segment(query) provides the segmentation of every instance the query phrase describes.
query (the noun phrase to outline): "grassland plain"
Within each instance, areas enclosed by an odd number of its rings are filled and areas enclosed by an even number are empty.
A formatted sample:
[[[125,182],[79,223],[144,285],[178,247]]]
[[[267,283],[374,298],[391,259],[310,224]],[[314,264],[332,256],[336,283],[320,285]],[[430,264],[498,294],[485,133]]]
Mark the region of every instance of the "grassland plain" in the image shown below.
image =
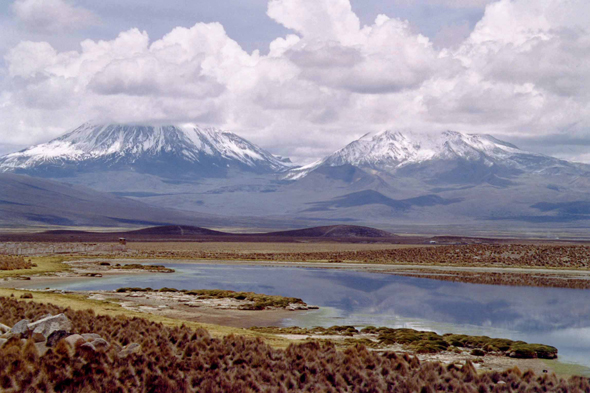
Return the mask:
[[[234,245],[234,250],[229,249],[225,243],[210,244],[196,243],[182,245],[177,243],[167,245],[144,243],[129,244],[129,252],[109,254],[115,256],[138,258],[173,259],[250,260],[254,261],[333,262],[352,262],[372,264],[443,265],[454,266],[509,267],[571,269],[590,269],[590,247],[585,245],[525,244],[483,244],[426,246],[406,245],[363,245],[359,248],[355,248],[356,244],[345,246],[341,244],[314,244],[316,251],[310,251],[311,245],[298,243],[251,245],[246,244]]]
[[[480,244],[458,245],[409,245],[322,243],[130,243],[127,253],[110,254],[111,258],[167,259],[178,262],[205,261],[235,261],[256,263],[269,262],[281,263],[285,262],[313,264],[332,264],[332,268],[349,268],[362,269],[357,265],[366,265],[365,271],[374,271],[369,266],[391,266],[390,271],[379,270],[383,272],[409,276],[480,284],[590,289],[590,249],[589,245],[555,244]],[[441,266],[445,271],[433,271]],[[464,268],[472,271],[459,271]]]
[[[32,338],[11,337],[0,349],[0,390],[7,392],[37,391],[48,392],[169,392],[173,391],[242,392],[286,392],[290,391],[355,392],[375,391],[418,392],[450,391],[455,392],[542,392],[567,392],[590,391],[590,380],[583,377],[560,378],[553,373],[537,374],[515,368],[499,372],[477,372],[473,364],[468,361],[462,364],[419,361],[418,357],[390,352],[369,351],[364,345],[355,345],[343,350],[337,350],[333,343],[313,341],[290,345],[285,349],[275,349],[259,338],[231,335],[221,338],[212,337],[206,330],[187,326],[171,326],[131,316],[104,316],[90,310],[79,310],[0,297],[0,323],[12,326],[24,317],[35,321],[48,314],[64,313],[72,323],[71,331],[77,333],[94,333],[105,339],[110,345],[92,349],[87,346],[75,344],[71,347],[64,339],[41,356]],[[135,345],[136,350],[121,357],[121,347]]]
[[[26,262],[13,267],[12,269],[0,269],[0,279],[12,277],[29,277],[33,275],[42,275],[53,274],[61,272],[65,272],[71,270],[71,267],[64,262],[70,258],[62,256],[44,256],[40,257],[36,257],[26,258]],[[6,257],[8,256],[0,256],[0,258]]]

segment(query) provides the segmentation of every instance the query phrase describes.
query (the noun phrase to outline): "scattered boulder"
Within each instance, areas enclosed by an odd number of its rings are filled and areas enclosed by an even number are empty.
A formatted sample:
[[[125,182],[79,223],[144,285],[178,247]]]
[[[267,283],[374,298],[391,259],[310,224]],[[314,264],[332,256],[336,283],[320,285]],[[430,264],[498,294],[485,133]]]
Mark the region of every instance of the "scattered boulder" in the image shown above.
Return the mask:
[[[85,350],[92,351],[92,352],[96,351],[96,348],[92,343],[86,342],[82,344],[81,344],[79,348]]]
[[[28,325],[28,329],[33,331],[33,334],[38,333],[42,334],[46,339],[53,332],[58,330],[62,330],[69,331],[71,328],[71,323],[67,317],[63,313],[55,316],[50,316],[29,324]]]
[[[135,343],[131,343],[123,348],[118,354],[119,357],[124,358],[128,356],[133,353],[137,353],[141,350],[141,346],[139,344]]]
[[[110,346],[110,344],[105,340],[101,338],[97,338],[90,341],[88,342],[91,343],[96,349],[100,349],[100,348],[104,349],[108,349]]]
[[[15,324],[11,329],[10,331],[11,333],[16,335],[21,334],[28,332],[28,326],[30,322],[29,320],[25,319],[23,319]]]
[[[63,339],[72,347],[75,348],[80,345],[84,344],[85,342],[84,338],[81,335],[77,334],[73,334]]]
[[[64,330],[56,330],[49,335],[47,339],[46,345],[49,347],[54,347],[61,340],[73,334],[71,334]]]

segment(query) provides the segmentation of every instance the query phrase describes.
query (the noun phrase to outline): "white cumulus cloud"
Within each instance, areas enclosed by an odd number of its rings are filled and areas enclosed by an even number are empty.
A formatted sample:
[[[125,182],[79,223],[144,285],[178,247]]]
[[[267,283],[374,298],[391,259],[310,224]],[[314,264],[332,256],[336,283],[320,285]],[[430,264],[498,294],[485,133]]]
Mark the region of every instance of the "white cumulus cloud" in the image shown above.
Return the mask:
[[[6,76],[0,96],[0,129],[5,143],[28,143],[50,138],[88,119],[122,122],[206,123],[231,129],[274,151],[305,162],[326,154],[364,133],[389,128],[411,128],[417,131],[453,129],[468,132],[484,132],[521,139],[545,138],[555,144],[564,129],[590,140],[590,53],[590,31],[585,17],[590,11],[590,3],[584,0],[500,0],[487,5],[483,17],[471,32],[467,25],[440,37],[453,45],[434,45],[408,22],[391,15],[380,15],[368,25],[362,25],[348,0],[269,0],[268,16],[292,32],[271,42],[268,54],[248,53],[217,23],[198,23],[189,28],[177,27],[157,40],[139,29],[128,29],[109,41],[84,40],[77,51],[61,51],[46,42],[22,41],[5,54]],[[488,1],[466,1],[456,2],[484,6]],[[34,1],[19,0],[15,5]]]

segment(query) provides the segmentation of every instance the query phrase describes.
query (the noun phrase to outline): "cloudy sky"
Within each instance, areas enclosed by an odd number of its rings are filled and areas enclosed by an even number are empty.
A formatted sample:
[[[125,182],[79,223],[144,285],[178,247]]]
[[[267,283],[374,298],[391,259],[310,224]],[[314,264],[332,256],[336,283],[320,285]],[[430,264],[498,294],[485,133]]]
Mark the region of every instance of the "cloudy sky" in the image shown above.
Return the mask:
[[[449,129],[471,133],[490,133],[526,149],[590,163],[590,1],[584,0],[185,0],[0,0],[0,153],[25,145],[46,141],[86,121],[150,123],[193,123],[216,126],[235,132],[274,152],[304,163],[323,156],[367,132],[393,129],[432,133]]]

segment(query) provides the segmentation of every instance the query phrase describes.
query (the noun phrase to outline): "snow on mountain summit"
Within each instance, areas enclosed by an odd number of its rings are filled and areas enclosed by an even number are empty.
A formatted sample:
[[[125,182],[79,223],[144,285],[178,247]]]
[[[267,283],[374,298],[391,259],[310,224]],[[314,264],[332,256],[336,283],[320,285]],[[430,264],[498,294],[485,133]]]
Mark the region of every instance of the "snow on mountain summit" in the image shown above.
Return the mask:
[[[552,166],[569,165],[567,162],[539,154],[524,151],[509,143],[500,140],[490,135],[480,134],[469,134],[453,131],[445,131],[441,133],[433,134],[393,131],[388,130],[376,133],[368,133],[327,157],[310,165],[292,170],[285,178],[292,180],[300,179],[321,166],[333,166],[350,165],[393,173],[403,168],[423,166],[432,163],[470,162],[489,167],[496,166],[508,167],[514,170],[541,170]]]
[[[178,171],[208,167],[218,168],[236,166],[257,172],[280,172],[290,168],[287,163],[235,134],[211,128],[164,126],[96,124],[86,123],[67,134],[43,144],[36,145],[18,152],[9,154],[0,158],[0,172],[13,171],[20,172],[37,171],[66,171],[74,166],[87,169],[91,167],[99,170],[115,169],[126,167],[142,170],[169,165],[167,172],[174,171],[172,166],[176,166]]]
[[[367,134],[326,158],[324,162],[329,165],[334,166],[348,164],[373,167],[383,169],[391,169],[435,159],[451,159],[460,158],[471,160],[502,158],[521,152],[517,147],[505,142],[500,141],[488,135],[465,134],[452,131],[446,131],[439,134],[433,134],[402,133],[398,131],[385,131],[375,134]]]

